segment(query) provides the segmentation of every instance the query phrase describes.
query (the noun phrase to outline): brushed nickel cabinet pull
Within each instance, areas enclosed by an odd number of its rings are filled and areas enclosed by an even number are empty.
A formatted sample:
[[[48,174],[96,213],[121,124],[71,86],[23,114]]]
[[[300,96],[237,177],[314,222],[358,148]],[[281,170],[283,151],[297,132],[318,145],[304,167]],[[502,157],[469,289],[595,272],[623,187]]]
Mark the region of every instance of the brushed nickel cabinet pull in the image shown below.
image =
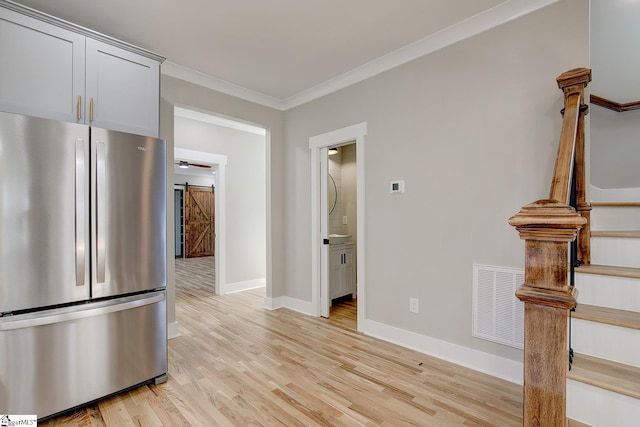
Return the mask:
[[[81,99],[82,99],[80,95],[79,94],[77,101],[77,119],[80,120],[81,120]]]
[[[89,120],[92,121],[93,121],[93,107],[94,101],[92,97],[90,100],[90,115]]]

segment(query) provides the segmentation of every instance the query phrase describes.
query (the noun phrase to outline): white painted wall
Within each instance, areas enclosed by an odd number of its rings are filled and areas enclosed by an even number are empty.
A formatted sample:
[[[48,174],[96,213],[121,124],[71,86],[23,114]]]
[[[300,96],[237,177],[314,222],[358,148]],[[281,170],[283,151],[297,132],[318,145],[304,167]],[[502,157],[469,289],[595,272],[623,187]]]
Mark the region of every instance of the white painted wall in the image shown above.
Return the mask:
[[[591,25],[590,32],[591,44],[590,51],[593,80],[590,85],[590,93],[621,103],[640,101],[640,86],[638,82],[638,69],[640,65],[640,25],[640,2],[625,0],[591,0]],[[640,170],[637,166],[637,160],[640,156],[640,110],[619,113],[593,105],[590,110],[591,130],[590,134],[591,156],[591,184],[602,189],[627,188],[640,187]]]
[[[175,147],[227,156],[226,177],[226,274],[227,284],[232,284],[266,278],[266,232],[265,137],[260,135],[187,118],[175,117],[174,122]],[[180,175],[175,175],[178,180]]]
[[[427,337],[517,360],[521,359],[521,351],[471,337],[472,263],[522,268],[524,261],[524,244],[506,221],[526,203],[547,197],[561,125],[562,96],[554,79],[565,70],[588,65],[588,1],[564,0],[540,10],[322,98],[285,112],[284,190],[285,256],[285,295],[298,300],[311,301],[310,186],[310,166],[309,137],[363,121],[368,123],[365,182],[366,190],[366,318],[410,335]],[[388,189],[391,179],[405,179],[406,194],[391,195]],[[420,314],[408,313],[409,297],[420,298]]]
[[[348,234],[353,237],[348,240],[354,242],[357,240],[356,217],[357,213],[356,204],[356,147],[353,143],[339,147],[339,152],[328,157],[328,170],[336,183],[337,195],[336,205],[333,211],[329,216],[329,234]],[[343,224],[343,217],[347,216],[347,225]],[[329,188],[329,195],[333,191]]]
[[[342,196],[343,192],[342,185],[342,152],[340,149],[338,153],[328,156],[328,172],[332,179],[333,177],[333,182],[329,178],[328,185],[328,205],[329,213],[328,220],[329,234],[342,234]],[[331,189],[335,182],[335,191]],[[333,207],[333,202],[335,199],[335,207]]]
[[[357,193],[356,188],[357,184],[356,175],[356,148],[355,144],[351,144],[341,147],[342,158],[341,169],[341,180],[342,184],[341,199],[341,216],[347,216],[347,224],[342,226],[341,233],[354,236],[350,240],[354,242],[357,241]]]
[[[593,105],[590,109],[590,122],[591,170],[590,174],[591,184],[602,189],[633,188],[640,187],[640,167],[638,167],[638,159],[640,159],[640,110],[624,112],[616,112]],[[640,42],[638,47],[640,51]]]
[[[191,185],[206,186],[210,186],[215,185],[215,177],[213,174],[205,175],[194,175],[182,174],[174,173],[174,184],[179,185],[183,185],[187,183]],[[183,147],[177,147],[180,148],[185,148]]]

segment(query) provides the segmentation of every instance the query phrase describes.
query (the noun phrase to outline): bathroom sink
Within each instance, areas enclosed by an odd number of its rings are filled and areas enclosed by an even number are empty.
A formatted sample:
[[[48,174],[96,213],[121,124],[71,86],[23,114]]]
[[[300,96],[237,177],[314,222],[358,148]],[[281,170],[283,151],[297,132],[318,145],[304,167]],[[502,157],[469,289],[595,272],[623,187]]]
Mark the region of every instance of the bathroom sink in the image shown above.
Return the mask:
[[[352,235],[333,234],[329,234],[329,241],[330,245],[337,245],[345,243],[346,241],[352,237]]]

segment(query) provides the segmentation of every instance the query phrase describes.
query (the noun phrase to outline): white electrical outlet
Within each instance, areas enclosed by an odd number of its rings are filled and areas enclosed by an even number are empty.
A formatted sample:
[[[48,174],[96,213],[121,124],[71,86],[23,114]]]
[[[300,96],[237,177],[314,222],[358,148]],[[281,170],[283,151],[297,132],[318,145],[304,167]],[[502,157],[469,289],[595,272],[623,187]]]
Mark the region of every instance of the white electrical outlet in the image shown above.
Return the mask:
[[[419,300],[416,298],[410,298],[409,301],[409,311],[412,313],[419,313]]]

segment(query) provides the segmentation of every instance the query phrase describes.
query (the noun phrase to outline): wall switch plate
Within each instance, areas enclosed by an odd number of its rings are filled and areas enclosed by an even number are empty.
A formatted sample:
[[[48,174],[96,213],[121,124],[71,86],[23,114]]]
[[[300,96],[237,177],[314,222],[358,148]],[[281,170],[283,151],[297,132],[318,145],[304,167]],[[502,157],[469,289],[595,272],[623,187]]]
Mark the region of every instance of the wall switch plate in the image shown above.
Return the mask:
[[[390,192],[393,193],[404,193],[405,191],[405,184],[404,180],[398,180],[396,181],[391,181],[390,184]]]
[[[412,313],[419,313],[419,300],[416,298],[410,298],[409,301],[409,311]]]
[[[342,223],[343,225],[347,225],[347,221],[348,217],[347,216],[343,216],[342,219]]]

